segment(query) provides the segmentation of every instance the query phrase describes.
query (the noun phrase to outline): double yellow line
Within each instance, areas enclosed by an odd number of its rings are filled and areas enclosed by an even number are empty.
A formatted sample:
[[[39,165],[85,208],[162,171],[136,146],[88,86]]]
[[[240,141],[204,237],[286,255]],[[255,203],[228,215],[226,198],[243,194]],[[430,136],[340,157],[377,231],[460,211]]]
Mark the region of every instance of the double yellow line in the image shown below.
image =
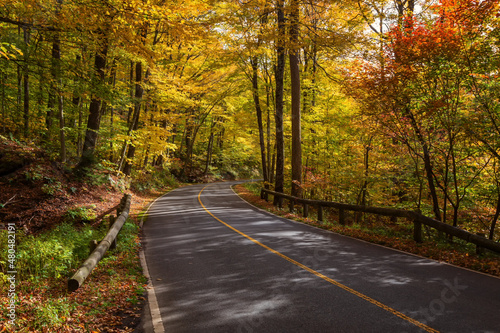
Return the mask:
[[[428,332],[438,333],[439,331],[432,328],[400,312],[378,301],[336,281],[318,272],[275,250],[260,242],[223,221],[217,217],[205,207],[201,199],[201,195],[206,188],[211,185],[207,185],[198,193],[198,200],[200,204],[206,212],[219,222],[239,234],[258,245],[275,254],[297,266],[336,286],[381,308],[402,319],[407,321]]]

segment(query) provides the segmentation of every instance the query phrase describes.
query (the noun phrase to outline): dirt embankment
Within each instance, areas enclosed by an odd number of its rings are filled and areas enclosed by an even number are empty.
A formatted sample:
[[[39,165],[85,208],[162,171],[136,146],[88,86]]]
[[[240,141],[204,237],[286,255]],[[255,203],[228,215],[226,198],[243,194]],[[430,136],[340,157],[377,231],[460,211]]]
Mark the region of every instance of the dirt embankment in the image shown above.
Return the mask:
[[[0,224],[14,223],[28,234],[37,233],[51,228],[69,218],[68,212],[77,207],[85,207],[96,216],[103,214],[118,203],[122,195],[123,187],[120,187],[120,181],[109,172],[104,170],[84,178],[79,178],[67,167],[59,163],[51,161],[46,152],[39,148],[0,138]]]

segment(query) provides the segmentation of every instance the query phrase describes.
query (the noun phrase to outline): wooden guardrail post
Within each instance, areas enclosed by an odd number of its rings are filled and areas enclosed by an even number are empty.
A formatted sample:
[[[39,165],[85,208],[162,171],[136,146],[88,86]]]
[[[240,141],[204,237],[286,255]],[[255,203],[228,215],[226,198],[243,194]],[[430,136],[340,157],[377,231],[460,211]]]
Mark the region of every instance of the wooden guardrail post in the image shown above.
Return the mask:
[[[261,189],[261,199],[265,200],[266,202],[269,201],[268,198],[268,193],[264,190],[266,189]]]
[[[123,209],[123,200],[121,199],[119,204],[116,210],[117,211],[117,215],[118,217],[121,213]]]
[[[118,206],[117,212],[117,216],[118,216],[125,210],[127,205],[128,195],[124,195],[120,201],[119,208]]]
[[[304,214],[308,214],[308,209],[305,205],[313,205],[318,207],[318,220],[323,223],[323,208],[328,207],[338,209],[339,215],[339,224],[346,225],[346,215],[345,210],[349,211],[360,212],[385,216],[390,216],[391,220],[397,218],[405,218],[414,223],[414,238],[416,242],[423,242],[422,224],[435,229],[440,233],[445,233],[464,240],[477,246],[479,252],[482,249],[487,249],[500,254],[500,242],[487,239],[486,237],[474,234],[467,231],[442,222],[426,216],[417,211],[413,211],[389,208],[375,207],[354,205],[327,201],[308,200],[294,197],[283,193],[279,193],[265,188],[264,193],[271,194],[275,197],[279,207],[283,207],[283,199],[289,200],[290,208],[290,212],[293,212],[295,203],[304,204]]]
[[[483,255],[484,253],[484,248],[479,245],[476,244],[476,254],[479,255]],[[485,233],[482,233],[480,232],[475,234],[477,235],[484,238],[485,237]]]
[[[346,224],[345,214],[345,210],[341,208],[339,208],[339,224],[344,225]]]
[[[308,217],[309,209],[309,205],[307,203],[303,203],[303,217],[307,218]]]
[[[318,204],[317,209],[317,220],[322,223],[323,223],[323,206],[320,204]]]
[[[90,253],[92,253],[97,247],[99,243],[98,241],[94,239],[89,242]]]
[[[116,217],[114,215],[110,215],[109,217],[109,221],[108,232],[112,228],[116,220]],[[110,249],[115,249],[117,245],[117,238],[116,236],[110,245]]]
[[[413,234],[414,241],[418,243],[422,243],[423,242],[422,231],[422,223],[416,219],[413,220],[414,228],[414,236]]]

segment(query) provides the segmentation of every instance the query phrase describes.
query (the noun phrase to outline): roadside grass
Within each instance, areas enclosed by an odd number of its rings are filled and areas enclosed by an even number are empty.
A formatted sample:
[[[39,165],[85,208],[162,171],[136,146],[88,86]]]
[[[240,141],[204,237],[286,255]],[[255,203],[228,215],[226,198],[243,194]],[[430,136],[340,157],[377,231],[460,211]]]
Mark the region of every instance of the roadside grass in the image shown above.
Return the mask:
[[[102,225],[97,227],[66,223],[36,236],[25,236],[21,231],[17,232],[18,245],[16,249],[17,268],[16,285],[16,327],[8,326],[7,270],[5,250],[0,255],[0,332],[112,332],[132,332],[140,319],[147,280],[143,275],[138,255],[141,246],[139,236],[139,212],[144,210],[146,201],[152,201],[159,193],[140,198],[138,207],[134,208],[119,234],[117,240],[117,248],[108,251],[81,287],[73,293],[67,292],[67,281],[76,271],[90,253],[89,242],[93,239],[101,240],[107,231],[107,226]],[[4,240],[6,231],[0,231],[0,242],[5,245]]]
[[[44,279],[51,278],[58,278],[66,276],[68,272],[74,268],[88,256],[89,249],[88,245],[92,239],[101,239],[105,235],[106,231],[103,225],[97,228],[93,228],[90,224],[86,224],[80,227],[67,223],[58,226],[54,229],[39,235],[25,235],[22,230],[17,230],[16,235],[17,244],[16,251],[16,264],[17,278],[22,281],[37,282]],[[7,251],[2,251],[0,254],[0,263],[2,270],[0,277],[4,282],[6,278],[5,273],[8,260]],[[0,233],[0,243],[7,244],[7,231],[3,229]]]
[[[309,217],[304,219],[301,214],[301,206],[296,206],[294,213],[290,213],[287,207],[280,209],[272,204],[272,195],[269,202],[261,199],[260,194],[261,183],[246,183],[235,186],[235,190],[241,198],[258,207],[279,216],[298,221],[347,236],[436,260],[500,277],[500,255],[487,251],[480,255],[476,254],[476,246],[456,238],[451,240],[438,234],[434,229],[423,227],[424,243],[416,243],[413,239],[413,224],[404,219],[393,220],[389,218],[365,214],[357,216],[350,214],[347,219],[348,223],[344,225],[338,224],[338,214],[332,210],[325,210],[323,224]],[[309,216],[316,217],[316,211],[310,207]]]

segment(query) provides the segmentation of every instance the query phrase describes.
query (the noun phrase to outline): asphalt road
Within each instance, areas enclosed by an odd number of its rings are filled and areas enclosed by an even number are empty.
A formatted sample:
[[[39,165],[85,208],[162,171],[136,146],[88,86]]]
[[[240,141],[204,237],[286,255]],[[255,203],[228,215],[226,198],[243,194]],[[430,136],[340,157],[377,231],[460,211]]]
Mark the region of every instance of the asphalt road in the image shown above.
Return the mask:
[[[160,326],[168,333],[187,332],[454,332],[500,332],[500,279],[360,241],[271,215],[248,204],[235,195],[230,186],[236,182],[227,182],[208,185],[194,185],[172,191],[155,202],[144,225],[144,237],[145,255],[161,316]],[[143,332],[154,332],[148,311],[143,318]]]

